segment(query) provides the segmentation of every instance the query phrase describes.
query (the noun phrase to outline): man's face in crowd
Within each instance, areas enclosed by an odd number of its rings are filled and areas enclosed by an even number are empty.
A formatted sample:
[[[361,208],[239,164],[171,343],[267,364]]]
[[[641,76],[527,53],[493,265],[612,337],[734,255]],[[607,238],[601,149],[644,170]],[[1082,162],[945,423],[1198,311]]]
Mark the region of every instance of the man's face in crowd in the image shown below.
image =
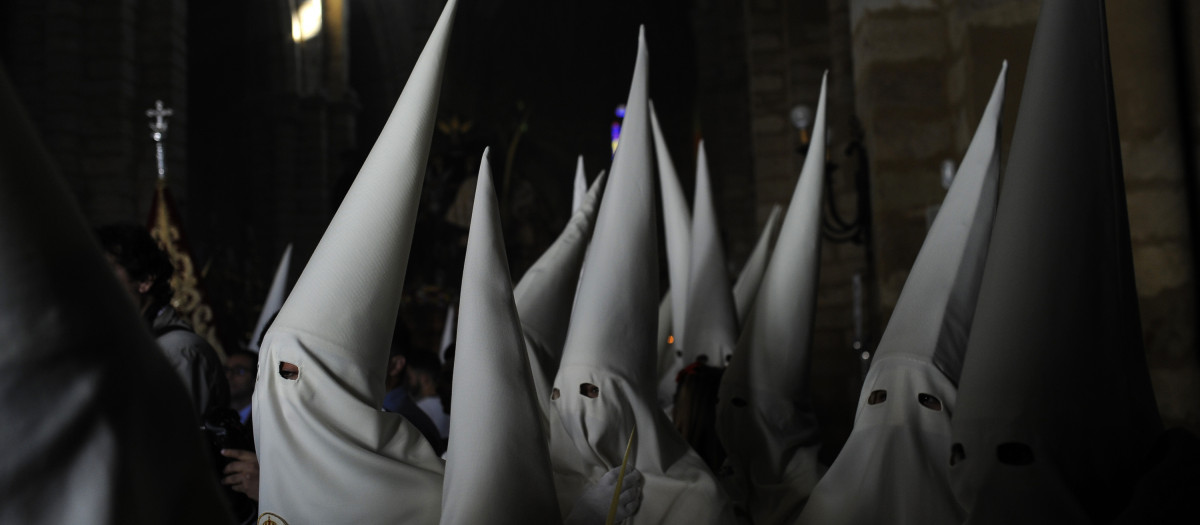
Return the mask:
[[[234,400],[250,398],[254,390],[256,375],[256,364],[249,356],[236,354],[229,357],[226,362],[225,371],[230,388],[230,397]]]

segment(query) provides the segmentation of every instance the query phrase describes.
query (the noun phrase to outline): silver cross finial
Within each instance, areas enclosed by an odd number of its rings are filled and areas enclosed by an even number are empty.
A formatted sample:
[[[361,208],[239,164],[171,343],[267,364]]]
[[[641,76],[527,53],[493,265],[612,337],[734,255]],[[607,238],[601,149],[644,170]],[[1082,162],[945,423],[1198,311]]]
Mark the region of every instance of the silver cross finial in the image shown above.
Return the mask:
[[[145,111],[146,117],[156,119],[149,126],[152,131],[152,137],[156,144],[156,150],[157,170],[159,179],[165,178],[165,156],[163,142],[168,126],[166,118],[173,115],[173,110],[169,108],[164,108],[164,103],[160,100],[156,100],[154,108]]]

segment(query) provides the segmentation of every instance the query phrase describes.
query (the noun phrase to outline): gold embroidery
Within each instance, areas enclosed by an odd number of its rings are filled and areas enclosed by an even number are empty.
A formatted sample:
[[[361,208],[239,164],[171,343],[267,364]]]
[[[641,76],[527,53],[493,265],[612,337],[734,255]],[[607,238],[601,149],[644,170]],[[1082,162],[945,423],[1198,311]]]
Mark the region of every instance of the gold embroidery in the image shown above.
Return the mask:
[[[158,179],[152,209],[150,229],[151,235],[165,252],[175,269],[171,282],[174,293],[170,304],[189,321],[197,334],[206,339],[216,352],[222,363],[225,359],[225,354],[213,322],[213,311],[205,299],[200,287],[200,281],[190,254],[187,250],[174,206],[164,180]]]
[[[267,512],[261,514],[258,519],[257,525],[288,525],[286,520],[276,514]]]

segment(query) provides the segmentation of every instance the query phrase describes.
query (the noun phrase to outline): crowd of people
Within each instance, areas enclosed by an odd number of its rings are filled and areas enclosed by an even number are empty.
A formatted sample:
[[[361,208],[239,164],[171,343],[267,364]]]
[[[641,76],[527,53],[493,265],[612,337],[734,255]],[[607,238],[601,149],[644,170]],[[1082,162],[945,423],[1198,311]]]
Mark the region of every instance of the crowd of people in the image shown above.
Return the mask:
[[[9,367],[0,367],[0,410],[20,432],[0,432],[8,453],[0,470],[0,521],[16,523],[537,523],[541,524],[1108,523],[1175,522],[1194,494],[1200,446],[1186,431],[1162,431],[1141,348],[1112,112],[1102,8],[1047,2],[1038,31],[1002,192],[998,133],[1006,65],[961,166],[908,278],[863,385],[854,430],[834,464],[818,462],[819,426],[808,385],[825,167],[823,155],[808,155],[785,215],[772,214],[758,259],[731,285],[716,220],[703,141],[697,148],[697,190],[689,213],[649,99],[649,51],[642,31],[621,134],[610,169],[581,194],[564,232],[513,286],[488,150],[479,168],[463,273],[455,344],[436,352],[413,349],[396,322],[456,3],[449,1],[375,146],[296,283],[260,340],[221,359],[170,305],[171,264],[144,228],[127,224],[87,230],[4,78],[0,77],[0,300]],[[671,289],[660,295],[658,221],[661,202]],[[822,82],[811,148],[826,149],[826,85]],[[1091,403],[1070,404],[1064,392]]]

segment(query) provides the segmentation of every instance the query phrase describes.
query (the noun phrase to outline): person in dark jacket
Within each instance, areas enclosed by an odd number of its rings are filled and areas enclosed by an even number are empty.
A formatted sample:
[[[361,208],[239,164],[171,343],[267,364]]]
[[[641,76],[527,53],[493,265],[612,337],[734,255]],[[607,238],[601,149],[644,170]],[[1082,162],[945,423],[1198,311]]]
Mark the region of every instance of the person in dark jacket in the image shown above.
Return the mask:
[[[229,405],[229,389],[220,360],[214,349],[205,339],[194,332],[190,324],[169,304],[173,293],[170,282],[174,270],[169,260],[144,227],[131,224],[104,226],[97,230],[97,237],[120,283],[124,285],[145,319],[162,351],[185,385],[198,415],[206,414],[216,407],[224,408]]]

